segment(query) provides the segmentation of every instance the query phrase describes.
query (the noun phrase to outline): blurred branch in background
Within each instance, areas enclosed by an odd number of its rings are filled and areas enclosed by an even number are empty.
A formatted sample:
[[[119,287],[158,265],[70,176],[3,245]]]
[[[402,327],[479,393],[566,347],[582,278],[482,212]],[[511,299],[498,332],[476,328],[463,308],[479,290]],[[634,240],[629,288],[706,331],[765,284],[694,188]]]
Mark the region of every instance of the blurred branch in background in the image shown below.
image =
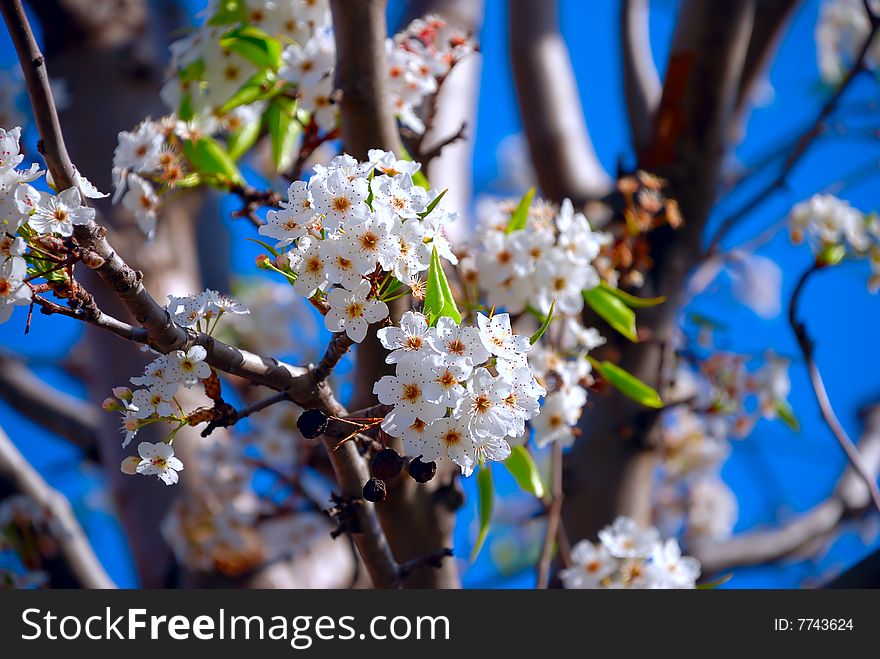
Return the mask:
[[[611,180],[599,162],[590,139],[569,54],[559,28],[559,8],[557,0],[534,2],[530,0],[509,0],[509,49],[519,107],[531,157],[543,195],[556,203],[569,197],[576,206],[593,199],[601,198],[611,190]]]
[[[48,572],[50,584],[59,587],[79,587],[97,589],[116,588],[114,584],[95,555],[66,498],[49,486],[18,450],[0,427],[0,489],[1,499],[11,494],[24,495],[36,508],[35,515],[40,516],[50,532],[51,537],[43,538],[37,545],[42,556],[40,567]],[[33,520],[22,520],[26,523]]]
[[[636,153],[640,154],[649,146],[653,136],[654,116],[660,101],[661,85],[651,47],[649,20],[649,0],[621,0],[621,51],[624,75],[624,85],[630,131]]]
[[[704,574],[709,575],[721,572],[740,566],[770,563],[785,559],[816,554],[819,547],[831,542],[846,522],[872,509],[871,496],[862,475],[850,464],[842,473],[832,494],[806,512],[798,515],[774,528],[744,532],[724,541],[705,540],[689,544],[688,549],[703,565]],[[864,427],[858,446],[865,467],[875,479],[880,475],[880,405],[875,404],[862,411]]]
[[[23,359],[8,353],[0,352],[0,396],[12,409],[51,432],[68,440],[82,450],[87,458],[96,458],[97,438],[99,430],[101,412],[99,408],[55,388],[38,378],[28,367]]]

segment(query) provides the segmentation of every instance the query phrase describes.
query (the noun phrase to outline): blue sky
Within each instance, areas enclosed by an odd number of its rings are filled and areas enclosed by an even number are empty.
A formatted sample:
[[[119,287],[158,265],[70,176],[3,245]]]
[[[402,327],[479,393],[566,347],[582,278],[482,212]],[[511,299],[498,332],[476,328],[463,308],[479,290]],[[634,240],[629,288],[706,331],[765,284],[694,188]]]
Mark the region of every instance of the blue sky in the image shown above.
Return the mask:
[[[736,443],[722,474],[740,499],[738,531],[783,520],[827,497],[845,464],[844,456],[820,419],[802,364],[796,360],[792,367],[792,404],[803,426],[797,435],[779,423],[761,422],[749,438]],[[880,398],[880,352],[876,349],[878,300],[866,291],[867,265],[854,263],[823,273],[812,281],[803,297],[802,312],[817,343],[816,356],[838,414],[851,435],[859,435],[858,409]],[[617,2],[561,1],[561,16],[598,158],[612,172],[620,156],[631,160],[618,55]],[[818,82],[813,32],[820,3],[811,0],[797,13],[769,75],[774,93],[751,117],[737,157],[745,163],[811,120],[828,92]],[[122,585],[136,585],[124,542],[112,517],[100,474],[81,473],[77,451],[23,419],[1,402],[0,418],[5,429],[50,482],[68,495],[112,576]],[[497,148],[503,139],[521,131],[507,56],[505,1],[487,0],[487,17],[480,37],[483,62],[473,175],[476,191],[489,191],[498,174]],[[739,244],[785,216],[791,205],[817,191],[824,190],[865,163],[877,162],[876,140],[824,139],[811,150],[791,176],[788,191],[761,207],[729,237],[729,245]],[[725,349],[761,355],[768,347],[783,355],[796,356],[796,345],[784,317],[764,320],[736,302],[723,280],[691,304],[693,310],[724,321],[728,328],[722,339]],[[40,376],[77,395],[83,394],[82,387],[51,364],[65,355],[80,333],[74,322],[65,319],[36,317],[30,336],[23,337],[24,313],[0,327],[0,345],[30,355]],[[738,570],[728,587],[794,587],[859,559],[878,541],[847,532],[817,561]],[[759,251],[779,263],[783,273],[782,294],[785,301],[798,275],[811,263],[807,247],[793,247],[782,232]],[[465,573],[468,586],[529,586],[534,581],[531,572],[502,578],[490,563],[492,551],[484,551],[477,564]],[[658,64],[663,67],[674,22],[675,1],[653,0],[652,42]],[[876,178],[861,178],[834,190],[864,211],[878,208]],[[238,272],[250,272],[256,249],[243,241],[248,229],[241,223],[228,225],[236,248],[234,263]],[[866,77],[855,85],[845,101],[876,98],[877,84]],[[460,521],[456,541],[467,546],[473,529],[470,502]],[[12,66],[10,43],[5,33],[0,34],[0,67]],[[715,222],[725,215],[722,207]],[[737,207],[735,199],[725,209]]]

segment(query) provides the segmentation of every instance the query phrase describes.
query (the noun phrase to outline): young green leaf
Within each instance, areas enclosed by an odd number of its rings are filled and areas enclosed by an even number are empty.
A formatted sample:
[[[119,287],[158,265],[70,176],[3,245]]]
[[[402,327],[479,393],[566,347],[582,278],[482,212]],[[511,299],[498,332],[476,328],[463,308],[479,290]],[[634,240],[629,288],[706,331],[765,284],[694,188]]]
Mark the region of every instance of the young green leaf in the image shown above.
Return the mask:
[[[273,91],[275,80],[275,74],[265,69],[254,74],[246,81],[239,88],[221,107],[219,112],[224,114],[239,106],[249,104],[264,98]]]
[[[539,498],[543,498],[545,492],[543,482],[536,464],[530,452],[524,446],[516,446],[511,448],[511,454],[503,463],[521,488]]]
[[[431,188],[429,181],[423,171],[420,169],[412,175],[413,183],[418,186],[426,190],[430,190]],[[412,162],[414,160],[405,147],[401,146],[401,159]]]
[[[789,428],[795,432],[799,432],[800,428],[799,422],[793,410],[788,402],[780,399],[776,404],[775,408],[778,418],[784,422]]]
[[[647,407],[658,409],[663,408],[664,404],[657,391],[624,369],[607,360],[600,362],[588,356],[590,362],[595,370],[610,384],[631,399]]]
[[[192,82],[202,80],[205,74],[205,66],[204,59],[200,58],[189,64],[178,72],[178,77],[181,82]]]
[[[432,251],[427,281],[424,308],[424,312],[432,326],[436,325],[437,320],[442,316],[449,316],[457,323],[461,323],[461,316],[450,289],[438,252],[435,246]]]
[[[554,313],[556,300],[554,298],[548,313],[542,322],[538,330],[530,337],[530,343],[533,345],[539,341],[546,331],[552,321]]]
[[[440,192],[435,199],[430,202],[425,211],[419,213],[419,217],[423,219],[426,217],[434,210],[448,190],[448,188]]]
[[[245,239],[259,245],[268,251],[272,256],[277,257],[279,256],[279,252],[273,247],[265,242],[258,239],[248,237]]]
[[[279,41],[261,29],[250,25],[235,28],[227,32],[221,37],[219,42],[221,47],[227,50],[238,53],[260,68],[268,68],[276,71],[280,65],[282,46]]]
[[[635,323],[635,314],[625,303],[602,287],[595,288],[583,291],[583,296],[587,304],[614,329],[632,342],[638,342]]]
[[[723,585],[729,581],[733,578],[733,573],[728,573],[710,581],[697,585],[695,589],[704,590],[709,590],[716,589]]]
[[[231,158],[236,161],[240,159],[256,142],[259,137],[262,122],[259,118],[235,131],[228,137],[227,144],[227,150]]]
[[[194,111],[192,105],[192,98],[191,94],[187,93],[183,95],[183,96],[178,109],[178,118],[182,121],[186,122],[191,120],[194,116]]]
[[[213,16],[208,20],[208,24],[213,26],[228,25],[230,24],[244,22],[247,17],[247,11],[246,0],[221,0],[217,5],[217,9]]]
[[[506,233],[511,233],[519,230],[523,230],[527,227],[528,213],[530,207],[536,193],[536,189],[532,187],[524,194],[515,210],[511,215],[506,228]]]
[[[493,510],[494,494],[494,488],[491,470],[487,465],[482,465],[477,473],[477,477],[479,496],[479,514],[480,526],[479,531],[471,556],[471,562],[475,560],[480,552],[488,534]]]
[[[284,171],[289,168],[292,163],[293,152],[301,127],[295,118],[296,108],[296,101],[283,96],[278,96],[271,101],[264,115],[271,142],[272,159],[277,171]]]
[[[222,145],[212,138],[206,136],[200,138],[196,141],[184,141],[182,146],[185,155],[195,169],[202,174],[215,175],[227,182],[242,184],[244,180],[234,161]]]
[[[635,296],[609,285],[604,281],[600,283],[600,287],[607,291],[619,299],[631,308],[648,308],[660,305],[666,301],[666,296],[661,296],[650,298],[643,298]]]

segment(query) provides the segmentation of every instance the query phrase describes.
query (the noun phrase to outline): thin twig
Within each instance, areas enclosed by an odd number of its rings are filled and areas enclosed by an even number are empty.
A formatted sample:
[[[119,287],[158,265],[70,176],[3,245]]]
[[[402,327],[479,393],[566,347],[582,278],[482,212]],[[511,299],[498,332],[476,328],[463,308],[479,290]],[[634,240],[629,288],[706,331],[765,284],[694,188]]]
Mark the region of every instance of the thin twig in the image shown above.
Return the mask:
[[[867,56],[874,38],[880,30],[880,18],[866,7],[870,21],[870,30],[851,67],[832,94],[821,108],[811,125],[801,134],[785,161],[779,174],[739,209],[725,218],[709,242],[706,252],[710,254],[714,253],[723,238],[745,217],[753,210],[761,205],[776,192],[785,187],[788,176],[804,155],[817,137],[824,131],[827,119],[836,109],[843,95],[860,73],[866,70],[865,65]]]
[[[797,282],[790,301],[788,318],[807,366],[813,390],[823,419],[834,436],[843,449],[850,463],[868,487],[874,507],[880,512],[880,491],[877,486],[876,479],[872,472],[864,463],[862,455],[837,418],[827,392],[814,355],[814,344],[807,332],[805,324],[797,318],[799,300],[806,284],[812,276],[824,267],[817,263],[806,270]]]
[[[544,589],[548,587],[555,540],[557,539],[563,500],[564,496],[562,488],[562,474],[563,458],[561,445],[556,441],[552,447],[552,466],[550,499],[547,505],[547,526],[538,565],[537,589]]]

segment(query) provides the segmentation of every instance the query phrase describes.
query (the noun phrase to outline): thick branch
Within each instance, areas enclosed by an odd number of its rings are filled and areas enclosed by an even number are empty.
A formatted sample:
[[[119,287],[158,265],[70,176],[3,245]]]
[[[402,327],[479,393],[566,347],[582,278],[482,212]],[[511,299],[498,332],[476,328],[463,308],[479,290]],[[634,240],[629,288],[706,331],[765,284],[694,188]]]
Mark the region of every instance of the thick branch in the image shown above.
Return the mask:
[[[29,498],[48,514],[57,530],[53,535],[54,540],[58,543],[61,553],[70,573],[76,577],[82,587],[93,589],[108,589],[116,587],[97,558],[82,529],[74,516],[69,503],[65,497],[49,486],[18,450],[4,431],[0,427],[0,477],[11,483],[13,488]]]
[[[661,95],[661,86],[651,48],[649,22],[649,0],[623,0],[621,4],[621,41],[624,82],[628,116],[635,152],[640,153],[649,146],[653,136],[654,115],[659,104]]]
[[[589,136],[569,54],[559,30],[558,1],[511,0],[509,4],[509,48],[520,112],[532,159],[541,189],[545,197],[558,202],[567,197],[577,204],[602,196],[610,190],[611,182],[598,160]]]
[[[387,34],[385,15],[386,0],[330,0],[337,54],[336,75],[337,85],[342,93],[341,103],[343,144],[346,152],[358,159],[366,161],[368,149],[380,148],[397,153],[401,152],[399,135],[390,98],[385,50]]]

